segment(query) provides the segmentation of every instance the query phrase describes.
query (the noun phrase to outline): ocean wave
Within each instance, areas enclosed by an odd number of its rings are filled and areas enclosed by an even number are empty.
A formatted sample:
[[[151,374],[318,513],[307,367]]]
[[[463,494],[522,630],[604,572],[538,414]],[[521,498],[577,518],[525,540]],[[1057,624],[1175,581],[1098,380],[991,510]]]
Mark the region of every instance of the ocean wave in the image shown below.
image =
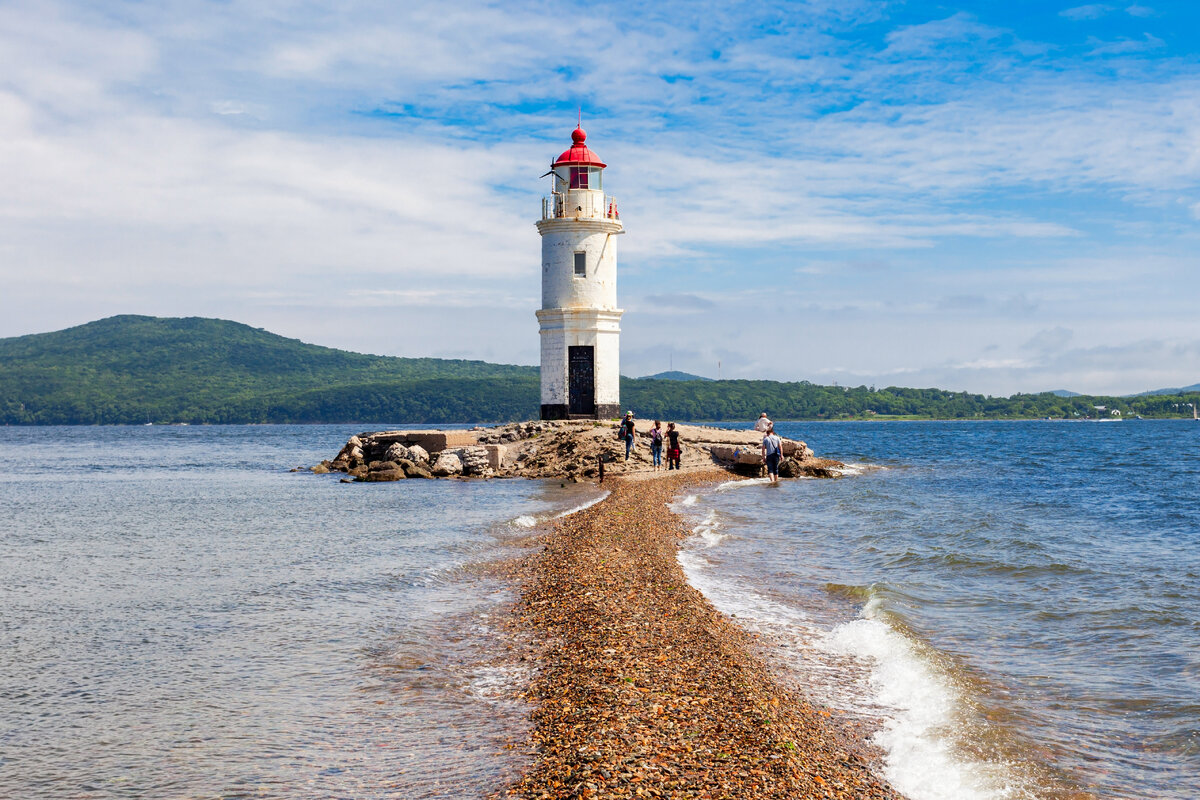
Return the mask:
[[[743,488],[751,486],[770,484],[769,478],[751,478],[745,479],[729,481],[719,484],[711,491],[718,492],[722,492],[737,488]]]
[[[563,511],[546,514],[534,515],[521,515],[509,521],[511,527],[526,529],[532,528],[549,521],[566,517],[584,510],[604,500],[610,493],[606,490],[596,497],[583,503]]]
[[[876,705],[884,710],[882,726],[873,739],[885,752],[885,777],[902,793],[913,800],[997,800],[1018,796],[1015,777],[1007,763],[986,761],[963,754],[956,746],[955,733],[967,701],[952,679],[928,657],[917,643],[895,630],[881,618],[882,604],[877,596],[865,605],[860,619],[837,626],[817,644],[834,655],[849,656],[867,665],[869,672],[867,686]]]
[[[775,644],[778,662],[818,701],[879,725],[873,741],[884,751],[884,777],[910,800],[1001,800],[1029,796],[1016,770],[1004,761],[988,761],[962,752],[957,743],[961,722],[972,702],[926,647],[890,625],[884,607],[885,587],[830,584],[825,588],[863,603],[860,618],[826,629],[796,606],[772,599],[737,581],[724,578],[704,556],[703,535],[705,527],[701,525],[695,538],[677,556],[689,582],[722,612],[734,616],[739,625]]]
[[[582,511],[601,502],[609,496],[610,492],[607,489],[598,496],[586,502],[562,512],[556,514],[550,519],[559,519]]]

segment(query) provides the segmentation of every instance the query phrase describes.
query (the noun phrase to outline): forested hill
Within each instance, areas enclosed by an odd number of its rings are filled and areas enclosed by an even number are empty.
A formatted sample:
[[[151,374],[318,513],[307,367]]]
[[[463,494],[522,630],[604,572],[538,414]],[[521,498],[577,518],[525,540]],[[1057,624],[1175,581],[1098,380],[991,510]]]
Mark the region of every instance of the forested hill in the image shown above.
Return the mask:
[[[94,424],[162,422],[219,423],[448,418],[504,418],[512,414],[537,415],[537,368],[499,365],[478,361],[372,356],[312,345],[235,322],[203,318],[161,318],[127,315],[113,317],[57,332],[0,339],[0,422],[7,424]]]
[[[355,422],[366,425],[503,421],[536,418],[539,410],[538,370],[534,367],[497,365],[476,361],[371,356],[307,344],[238,323],[216,319],[119,316],[56,332],[0,340],[0,424],[74,424]],[[1192,416],[1185,402],[1200,402],[1199,392],[1123,398],[1026,394],[1003,398],[927,389],[822,386],[805,382],[622,379],[622,403],[644,417],[680,420],[753,420],[764,409],[775,419],[866,419],[883,418],[988,419],[1109,417],[1115,408],[1124,416],[1169,417]]]

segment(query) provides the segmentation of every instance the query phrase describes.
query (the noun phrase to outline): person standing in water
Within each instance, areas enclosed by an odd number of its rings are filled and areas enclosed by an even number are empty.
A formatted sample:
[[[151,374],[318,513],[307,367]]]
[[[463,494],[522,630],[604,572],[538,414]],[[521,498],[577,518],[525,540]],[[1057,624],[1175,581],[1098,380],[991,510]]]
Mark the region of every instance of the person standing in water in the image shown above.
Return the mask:
[[[681,469],[680,463],[681,455],[681,447],[679,437],[679,433],[675,428],[675,423],[668,423],[666,435],[667,445],[668,471],[672,469],[677,470]]]
[[[658,420],[654,420],[653,425],[649,432],[653,470],[658,471],[662,467],[661,461],[663,445],[663,436],[661,428],[661,422]]]
[[[776,484],[778,480],[779,465],[782,454],[782,440],[774,431],[773,424],[767,430],[762,442],[762,451],[767,469],[769,481]]]

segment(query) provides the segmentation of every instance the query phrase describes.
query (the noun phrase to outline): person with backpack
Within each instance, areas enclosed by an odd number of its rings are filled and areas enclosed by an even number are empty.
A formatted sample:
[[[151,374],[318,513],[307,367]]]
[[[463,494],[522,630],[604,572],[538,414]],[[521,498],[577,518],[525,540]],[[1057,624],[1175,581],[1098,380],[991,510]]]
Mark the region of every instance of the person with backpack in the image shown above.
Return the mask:
[[[768,429],[762,441],[762,450],[768,473],[769,482],[777,484],[778,478],[779,466],[782,455],[782,440],[774,431],[773,424]]]
[[[618,429],[618,439],[623,439],[625,443],[625,462],[629,460],[636,433],[633,414],[633,411],[627,411],[625,416],[622,420]]]
[[[657,471],[661,469],[662,463],[663,437],[661,429],[661,422],[655,419],[649,433],[653,469]]]
[[[668,470],[677,470],[681,469],[680,463],[681,455],[681,447],[679,437],[679,433],[675,428],[675,423],[668,423],[666,435],[667,445]]]

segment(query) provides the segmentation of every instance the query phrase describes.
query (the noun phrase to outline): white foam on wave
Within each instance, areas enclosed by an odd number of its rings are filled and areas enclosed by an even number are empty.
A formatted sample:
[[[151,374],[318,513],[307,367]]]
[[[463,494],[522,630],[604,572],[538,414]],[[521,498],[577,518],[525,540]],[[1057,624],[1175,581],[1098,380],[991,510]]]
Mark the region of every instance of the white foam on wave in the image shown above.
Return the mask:
[[[728,537],[728,534],[720,530],[721,523],[715,510],[709,510],[702,522],[693,529],[698,541],[704,549],[712,548]]]
[[[692,494],[686,496],[680,501],[680,505],[685,506],[690,506],[695,504],[699,499],[697,495]]]
[[[754,478],[750,479],[746,479],[723,482],[715,487],[712,491],[722,492],[737,488],[743,488],[751,486],[762,485],[770,483],[769,478]]]
[[[867,686],[876,705],[884,710],[883,726],[873,738],[886,754],[885,778],[899,791],[913,800],[1001,800],[1025,795],[1014,786],[1015,777],[1006,764],[985,761],[960,753],[955,746],[955,730],[965,699],[950,677],[920,652],[920,646],[888,625],[882,617],[879,598],[870,598],[859,619],[837,626],[817,644],[832,653],[852,657],[868,666]]]
[[[520,515],[508,523],[512,526],[519,528],[531,528],[548,521],[565,517],[582,511],[604,500],[610,493],[606,490],[596,497],[584,503],[563,511],[546,515]]]
[[[577,513],[597,504],[605,499],[609,496],[610,492],[606,489],[598,496],[588,501],[570,509],[554,515],[552,519],[559,519]]]
[[[497,665],[477,665],[470,672],[464,690],[473,697],[484,700],[510,700],[520,688],[528,682],[532,674],[532,670],[520,664],[501,664]]]
[[[880,465],[863,463],[845,462],[842,467],[836,468],[832,468],[832,470],[842,476],[855,476],[862,475],[868,472],[887,470],[888,468]]]
[[[967,700],[951,678],[912,641],[887,623],[879,596],[871,597],[856,620],[826,629],[797,607],[766,596],[739,581],[724,578],[706,555],[728,535],[719,532],[720,520],[714,509],[708,513],[676,556],[690,584],[708,598],[719,611],[736,617],[740,625],[777,646],[777,657],[816,700],[847,712],[875,719],[880,725],[874,740],[885,752],[885,778],[909,800],[1009,800],[1030,795],[1009,764],[985,761],[956,749],[956,727]]]

